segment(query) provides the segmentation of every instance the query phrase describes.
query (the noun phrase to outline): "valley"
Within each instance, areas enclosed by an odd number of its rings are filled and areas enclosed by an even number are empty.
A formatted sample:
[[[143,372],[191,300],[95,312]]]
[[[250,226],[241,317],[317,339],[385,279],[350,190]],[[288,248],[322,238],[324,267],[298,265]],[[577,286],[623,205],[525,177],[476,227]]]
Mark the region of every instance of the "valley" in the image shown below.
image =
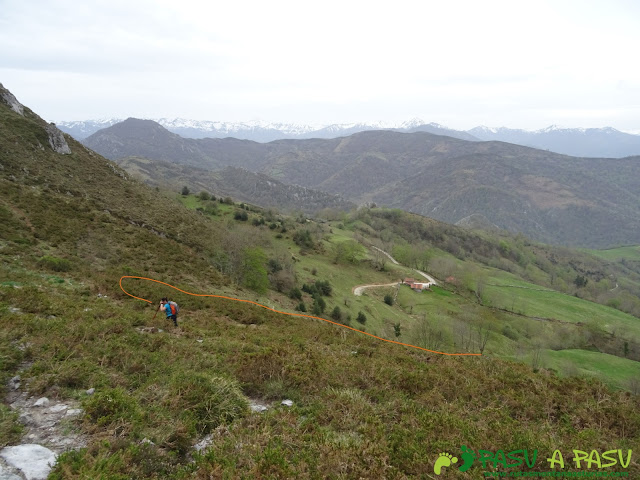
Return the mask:
[[[63,136],[71,153],[58,153],[50,143],[48,124],[25,106],[22,114],[0,100],[0,253],[0,358],[4,385],[19,373],[26,398],[46,397],[61,403],[69,399],[82,410],[66,427],[87,442],[59,454],[48,478],[426,478],[440,452],[457,452],[463,444],[474,450],[537,450],[549,457],[556,450],[620,448],[634,451],[627,469],[630,476],[640,474],[640,395],[640,270],[633,246],[610,250],[578,250],[539,243],[521,234],[466,229],[402,210],[376,206],[328,205],[308,215],[303,206],[328,197],[319,191],[295,190],[301,204],[286,213],[224,190],[208,189],[211,169],[173,174],[196,157],[178,164],[129,157],[128,171],[68,136]],[[349,158],[361,176],[353,197],[368,195],[366,186],[393,172],[390,159],[400,162],[408,141],[417,152],[431,146],[434,170],[450,162],[467,171],[470,160],[446,155],[449,148],[471,149],[463,140],[393,132],[314,142],[325,157],[285,140],[268,147],[280,151],[277,161],[248,152],[238,157],[251,166],[339,185],[334,166]],[[449,357],[391,344],[319,320],[281,315],[247,303],[185,295],[159,284],[131,279],[130,292],[155,302],[167,294],[181,306],[177,329],[155,312],[156,306],[129,297],[118,286],[122,275],[154,278],[187,291],[239,298],[287,312],[319,316],[383,338],[449,353],[481,353],[473,357]],[[1,447],[26,444],[19,412],[2,403]],[[606,183],[591,183],[592,196],[629,198],[618,217],[631,214],[634,178],[628,177],[615,193],[602,193]],[[397,281],[416,276],[416,270],[436,278],[429,291],[417,292]],[[500,157],[503,167],[520,162],[514,146],[488,145],[488,154]],[[573,159],[554,158],[568,185]],[[480,478],[483,469],[478,461],[468,472],[451,472],[461,478]],[[376,157],[362,157],[359,144],[374,142]],[[391,284],[353,295],[354,286]],[[552,161],[537,150],[532,156],[541,163]],[[270,406],[262,412],[249,408],[256,404]],[[405,167],[418,160],[407,154]],[[622,162],[621,172],[636,165]],[[553,183],[531,183],[554,189]],[[569,463],[566,472],[579,470]]]
[[[636,213],[640,205],[639,191],[640,165],[636,156],[622,159],[576,158],[500,142],[474,142],[424,132],[404,133],[385,131],[367,131],[335,139],[279,140],[265,144],[235,139],[187,139],[172,133],[153,121],[130,119],[102,130],[85,139],[85,144],[99,153],[117,162],[125,162],[138,171],[150,168],[156,160],[165,177],[182,178],[193,189],[215,190],[220,182],[208,182],[203,170],[219,176],[234,166],[234,185],[256,185],[250,172],[272,178],[271,183],[280,182],[280,188],[302,188],[331,194],[320,205],[347,208],[347,204],[374,204],[408,211],[454,224],[474,216],[501,229],[523,234],[536,241],[575,247],[603,248],[640,243],[640,221]],[[144,157],[152,163],[142,168],[140,160],[130,160],[131,156]],[[247,200],[263,204],[268,198]],[[273,188],[269,193],[286,198]],[[331,199],[331,195],[339,195],[340,199]]]

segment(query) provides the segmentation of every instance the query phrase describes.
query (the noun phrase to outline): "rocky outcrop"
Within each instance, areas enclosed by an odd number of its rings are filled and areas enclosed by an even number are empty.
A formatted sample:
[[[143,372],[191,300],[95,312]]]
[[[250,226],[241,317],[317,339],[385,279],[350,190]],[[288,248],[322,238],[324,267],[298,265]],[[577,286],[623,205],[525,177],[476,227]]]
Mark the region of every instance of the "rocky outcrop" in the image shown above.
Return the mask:
[[[24,106],[17,100],[15,96],[0,83],[0,99],[9,106],[12,110],[21,115],[24,116]]]
[[[52,149],[56,152],[62,154],[71,154],[71,151],[68,145],[64,136],[63,132],[58,129],[55,124],[51,123],[45,127],[46,130],[49,137],[49,143]]]
[[[63,154],[72,154],[71,150],[64,136],[63,132],[58,129],[55,124],[51,123],[44,127],[48,136],[50,146],[56,153]],[[23,116],[24,116],[24,106],[17,100],[15,96],[0,83],[0,100],[15,112]]]

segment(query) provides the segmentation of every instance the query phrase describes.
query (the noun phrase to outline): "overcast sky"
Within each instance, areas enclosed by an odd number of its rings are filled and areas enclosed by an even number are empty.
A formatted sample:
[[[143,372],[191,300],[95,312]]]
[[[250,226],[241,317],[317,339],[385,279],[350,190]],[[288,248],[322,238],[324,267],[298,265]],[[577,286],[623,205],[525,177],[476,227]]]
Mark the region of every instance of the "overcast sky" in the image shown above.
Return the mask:
[[[50,121],[79,120],[111,117],[176,118],[228,121],[260,120],[293,123],[320,124],[370,121],[401,122],[415,117],[464,130],[479,125],[537,129],[553,124],[571,127],[612,127],[627,131],[640,131],[640,2],[635,0],[435,1],[361,1],[349,0],[297,1],[91,0],[0,0],[0,81],[22,102]]]

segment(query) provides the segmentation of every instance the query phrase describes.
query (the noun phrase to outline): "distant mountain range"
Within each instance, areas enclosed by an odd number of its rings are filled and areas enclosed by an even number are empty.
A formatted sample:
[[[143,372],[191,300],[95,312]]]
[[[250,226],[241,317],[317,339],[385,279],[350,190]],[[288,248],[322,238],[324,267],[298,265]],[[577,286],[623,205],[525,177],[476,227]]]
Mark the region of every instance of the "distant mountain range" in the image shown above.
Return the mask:
[[[257,121],[249,122],[221,122],[163,118],[154,120],[170,131],[186,138],[223,138],[230,137],[264,143],[284,139],[336,138],[371,130],[388,130],[409,133],[420,131],[471,141],[500,141],[547,150],[568,155],[584,157],[617,158],[636,155],[640,155],[640,135],[622,132],[612,128],[564,128],[553,126],[535,131],[528,131],[520,129],[477,127],[467,131],[459,131],[434,123],[426,123],[418,118],[396,125],[381,123],[368,123],[336,124],[320,127],[298,124],[270,123]],[[120,123],[122,119],[112,119],[77,121],[64,121],[57,124],[58,128],[81,141],[101,129]]]
[[[479,140],[468,133],[451,129],[435,123],[427,124],[419,119],[414,119],[398,125],[387,124],[383,122],[371,123],[359,123],[333,124],[320,127],[300,124],[271,123],[258,121],[246,122],[220,122],[162,118],[153,120],[170,131],[186,138],[200,139],[205,138],[225,138],[229,137],[265,143],[276,140],[287,139],[332,138],[349,135],[363,131],[376,130],[391,130],[405,132],[423,131],[468,140]],[[101,129],[120,123],[124,119],[110,119],[61,122],[57,123],[58,128],[80,140],[84,139]]]
[[[544,129],[532,131],[504,128],[493,129],[485,127],[477,127],[468,131],[468,133],[483,141],[495,140],[542,149],[574,156],[585,157],[599,157],[620,158],[635,155],[640,155],[640,135],[625,133],[610,127],[602,128],[564,128],[556,126],[551,126]]]
[[[332,139],[278,140],[266,144],[230,138],[220,139],[190,139],[182,137],[149,120],[129,119],[93,134],[83,141],[88,147],[111,159],[135,156],[176,165],[214,171],[230,166],[266,175],[282,182],[339,195],[356,204],[372,202],[417,213],[453,224],[473,215],[482,215],[487,223],[510,231],[521,232],[537,240],[566,245],[597,247],[640,243],[640,156],[618,159],[570,157],[543,150],[494,141],[467,141],[425,132],[405,133],[389,131],[367,131]],[[153,177],[153,168],[147,169]]]
[[[289,185],[262,174],[251,172],[243,168],[229,166],[221,170],[214,171],[138,157],[126,157],[115,161],[134,177],[152,186],[168,186],[178,191],[184,186],[188,186],[193,193],[205,191],[221,197],[231,197],[238,202],[245,202],[267,208],[273,208],[286,212],[300,211],[313,214],[325,208],[348,210],[355,208],[355,204],[347,201],[339,195],[333,195],[321,191],[295,185]]]

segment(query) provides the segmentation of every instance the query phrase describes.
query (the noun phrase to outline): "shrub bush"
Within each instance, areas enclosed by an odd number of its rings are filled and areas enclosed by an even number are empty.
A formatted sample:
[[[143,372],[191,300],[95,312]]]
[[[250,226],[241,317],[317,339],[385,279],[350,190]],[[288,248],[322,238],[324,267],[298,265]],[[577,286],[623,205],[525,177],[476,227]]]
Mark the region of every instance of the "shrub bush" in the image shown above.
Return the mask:
[[[70,261],[66,259],[59,258],[51,256],[43,256],[38,262],[40,266],[57,272],[66,272],[71,270],[72,265]]]
[[[171,378],[171,401],[177,409],[186,413],[189,418],[195,422],[195,426],[199,434],[206,434],[221,424],[230,422],[246,414],[248,410],[248,403],[236,381],[227,378],[200,372],[183,371]]]
[[[140,408],[136,400],[132,397],[123,389],[119,388],[110,388],[97,392],[86,401],[84,405],[85,414],[92,422],[99,426],[110,425],[117,422],[130,423],[139,418],[140,414]]]

